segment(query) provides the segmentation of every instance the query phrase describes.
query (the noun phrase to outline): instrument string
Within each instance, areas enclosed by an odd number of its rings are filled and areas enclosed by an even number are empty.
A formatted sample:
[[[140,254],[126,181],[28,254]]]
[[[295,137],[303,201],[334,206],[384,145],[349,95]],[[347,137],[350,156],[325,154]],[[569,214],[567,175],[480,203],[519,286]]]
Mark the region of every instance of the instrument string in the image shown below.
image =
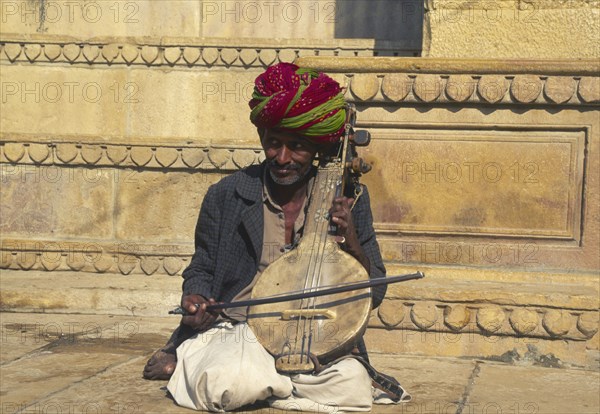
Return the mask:
[[[320,259],[318,262],[318,269],[315,269],[316,282],[313,276],[313,287],[319,287],[321,283],[323,267],[323,263],[326,259],[325,254],[326,254],[329,228],[329,215],[327,215],[327,219],[322,221],[322,226],[325,228],[321,228],[319,234]],[[326,206],[331,203],[332,199],[330,195],[337,180],[335,176],[336,171],[334,169],[328,172],[326,179],[327,184],[325,194],[326,194],[325,201]],[[314,330],[315,315],[314,313],[310,316],[309,323],[309,339],[307,353],[310,354]],[[309,308],[315,311],[317,303],[317,298],[311,298]]]
[[[330,176],[330,169],[324,171],[323,182],[324,186],[321,199],[320,208],[320,216],[318,222],[318,227],[315,234],[319,238],[317,246],[318,247],[315,259],[315,267],[311,275],[311,282],[310,284],[311,290],[318,288],[320,280],[320,276],[324,258],[326,237],[329,224],[328,215],[328,208],[331,201],[330,194],[331,189]],[[308,363],[308,357],[312,343],[313,325],[314,315],[310,315],[304,319],[303,330],[303,334],[306,335],[306,325],[308,322],[308,331],[309,333],[306,352]],[[306,309],[315,309],[316,298],[308,298]],[[304,355],[304,347],[303,352]]]
[[[296,329],[293,349],[290,348],[288,356],[288,363],[292,353],[296,355],[300,336],[303,338],[303,343],[301,347],[301,359],[303,358],[304,348],[304,342],[306,326],[306,318],[303,318],[301,311],[296,320]],[[320,207],[317,211],[322,209],[326,197],[324,193],[320,188],[323,184],[321,171],[319,171],[316,177],[311,196],[311,203],[314,203]],[[315,253],[314,249],[311,249],[308,265],[304,277],[304,290],[312,289],[312,279],[309,283],[310,274],[314,275],[314,270],[318,257],[315,257]],[[321,225],[320,220],[315,220],[317,227],[313,233],[313,238],[311,246],[315,246],[320,229],[319,228]],[[304,309],[306,299],[302,299],[300,303],[300,310]],[[314,200],[313,194],[317,191],[318,196],[318,200]]]

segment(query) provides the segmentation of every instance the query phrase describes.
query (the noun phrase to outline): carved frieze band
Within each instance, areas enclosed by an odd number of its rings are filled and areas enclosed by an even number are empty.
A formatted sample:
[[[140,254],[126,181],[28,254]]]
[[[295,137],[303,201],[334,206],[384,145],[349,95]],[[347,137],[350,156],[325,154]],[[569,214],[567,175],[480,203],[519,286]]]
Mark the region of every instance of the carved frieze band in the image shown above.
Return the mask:
[[[598,312],[592,311],[559,309],[539,307],[522,307],[488,303],[482,304],[441,303],[415,300],[410,301],[386,298],[371,319],[370,326],[391,329],[413,330],[425,332],[440,332],[448,334],[481,334],[491,336],[513,336],[551,339],[588,340],[598,332]],[[2,243],[0,265],[1,269],[51,271],[77,271],[99,273],[162,275],[176,276],[181,274],[191,259],[191,254],[185,251],[189,247],[173,246],[168,253],[165,248],[155,249],[149,245],[146,249],[133,243],[118,243],[114,245],[50,242],[34,250],[30,242],[25,250],[25,245],[12,241]]]
[[[52,143],[0,141],[0,163],[70,166],[123,167],[153,169],[159,168],[180,169],[219,170],[237,170],[252,164],[261,162],[265,154],[258,148],[229,148],[162,145],[141,145],[86,143],[56,142]]]
[[[396,103],[402,102],[415,103],[454,103],[552,105],[592,105],[600,103],[600,77],[594,76],[526,74],[470,73],[466,66],[463,73],[444,74],[442,69],[439,73],[417,73],[403,72],[379,74],[373,73],[357,73],[349,77],[349,99],[358,101]],[[201,67],[221,66],[226,67],[265,67],[282,61],[291,62],[302,56],[321,56],[342,57],[375,56],[379,53],[376,49],[345,46],[334,48],[296,47],[298,48],[212,46],[208,47],[192,45],[146,45],[123,43],[97,43],[39,42],[7,40],[0,42],[0,60],[6,60],[10,62],[122,65]]]
[[[0,268],[17,270],[58,271],[77,271],[95,273],[101,273],[161,275],[180,275],[191,258],[193,250],[190,246],[171,245],[167,246],[148,246],[132,242],[101,243],[97,242],[84,243],[80,242],[46,241],[33,241],[3,240],[0,246]]]
[[[534,307],[505,306],[498,304],[472,304],[448,303],[412,300],[408,301],[386,298],[376,313],[377,317],[371,318],[369,327],[384,327],[388,329],[399,329],[452,334],[482,334],[488,336],[509,336],[579,340],[588,340],[597,333],[599,325],[599,313],[595,311],[587,311]]]
[[[64,43],[17,41],[0,41],[0,59],[12,62],[51,63],[117,65],[127,65],[201,67],[223,66],[250,67],[265,67],[280,62],[291,62],[300,56],[375,56],[378,50],[371,48],[361,48],[344,46],[332,48],[319,48],[303,46],[294,48],[278,47],[231,47],[178,45],[170,46],[149,44],[145,45],[125,43]]]
[[[401,329],[431,332],[445,332],[449,334],[470,333],[498,336],[518,336],[559,339],[584,340],[592,338],[598,330],[598,311],[557,309],[542,307],[521,307],[490,303],[480,304],[476,303],[468,304],[386,298],[371,319],[370,326],[391,329]],[[191,259],[193,247],[184,245],[171,245],[167,246],[145,245],[130,242],[108,243],[91,243],[50,241],[42,242],[3,240],[0,246],[0,269],[50,271],[75,271],[96,273],[162,275],[176,276],[181,274]]]
[[[536,105],[600,105],[600,77],[584,76],[549,76],[529,74],[506,75],[490,74],[477,75],[463,74],[426,74],[392,73],[383,74],[367,73],[359,73],[348,77],[347,81],[350,86],[349,99],[356,102],[407,103],[448,104],[503,104]]]

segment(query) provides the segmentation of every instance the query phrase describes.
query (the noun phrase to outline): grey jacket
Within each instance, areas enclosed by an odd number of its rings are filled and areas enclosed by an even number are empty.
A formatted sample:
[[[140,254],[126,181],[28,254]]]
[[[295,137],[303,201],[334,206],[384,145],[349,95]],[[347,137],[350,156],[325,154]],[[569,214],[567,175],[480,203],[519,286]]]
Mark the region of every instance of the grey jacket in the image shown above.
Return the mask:
[[[228,302],[252,281],[257,271],[262,249],[263,227],[263,164],[248,167],[225,178],[210,187],[203,201],[195,231],[195,252],[189,266],[184,270],[183,295],[198,294],[208,298],[212,297],[219,301]],[[385,270],[372,224],[372,218],[368,190],[363,185],[363,193],[352,210],[353,219],[359,240],[370,263],[370,278],[385,277]],[[385,287],[373,289],[373,307],[379,306],[385,294]]]

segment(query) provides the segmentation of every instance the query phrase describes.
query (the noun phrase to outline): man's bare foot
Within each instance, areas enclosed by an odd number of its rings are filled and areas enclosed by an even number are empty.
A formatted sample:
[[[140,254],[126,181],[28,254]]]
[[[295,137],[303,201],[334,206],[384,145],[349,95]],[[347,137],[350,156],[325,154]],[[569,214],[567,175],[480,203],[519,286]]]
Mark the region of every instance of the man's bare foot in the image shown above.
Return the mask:
[[[170,378],[175,369],[177,360],[174,345],[169,344],[164,347],[156,351],[146,364],[144,368],[143,375],[144,378],[150,380],[166,380]]]

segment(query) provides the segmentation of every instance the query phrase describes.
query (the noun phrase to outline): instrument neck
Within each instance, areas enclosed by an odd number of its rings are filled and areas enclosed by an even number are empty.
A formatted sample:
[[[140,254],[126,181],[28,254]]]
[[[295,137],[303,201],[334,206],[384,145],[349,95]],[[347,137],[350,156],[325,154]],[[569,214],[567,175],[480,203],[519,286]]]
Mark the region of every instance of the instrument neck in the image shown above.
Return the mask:
[[[334,198],[341,194],[343,187],[344,170],[343,165],[340,161],[332,161],[325,165],[320,166],[316,174],[310,197],[310,202],[305,222],[304,239],[308,235],[315,233],[322,236],[329,232],[329,214]]]

